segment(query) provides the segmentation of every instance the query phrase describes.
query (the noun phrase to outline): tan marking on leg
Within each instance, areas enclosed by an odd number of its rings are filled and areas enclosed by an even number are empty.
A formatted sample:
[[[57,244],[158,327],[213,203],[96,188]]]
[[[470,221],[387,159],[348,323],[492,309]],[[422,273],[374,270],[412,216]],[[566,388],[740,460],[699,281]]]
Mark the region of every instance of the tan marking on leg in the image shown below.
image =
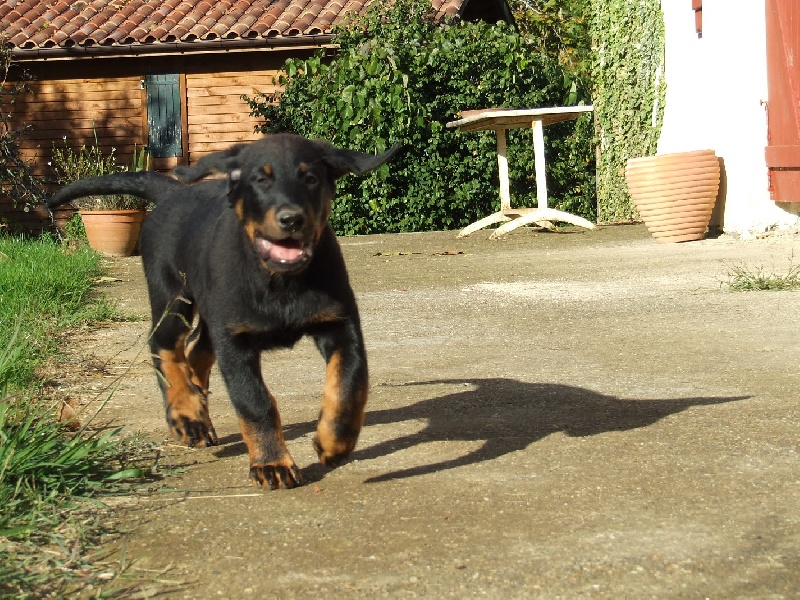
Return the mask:
[[[330,357],[327,368],[321,411],[314,443],[315,448],[322,463],[328,466],[335,466],[345,458],[354,448],[364,421],[364,410],[367,399],[367,386],[365,382],[362,388],[353,390],[353,398],[342,398],[341,379],[341,356],[337,353]]]
[[[286,446],[280,426],[276,430],[274,436],[264,431],[262,427],[255,423],[239,418],[239,424],[244,443],[247,447],[251,464],[259,464],[272,463],[289,465],[293,462]]]
[[[190,378],[191,374],[182,352],[164,350],[158,353],[161,360],[160,368],[165,384],[166,401],[170,409],[184,413],[192,412],[196,403],[196,399],[190,386]]]
[[[209,389],[209,382],[211,370],[216,361],[216,357],[214,353],[203,350],[202,351],[195,348],[189,348],[188,353],[188,362],[191,373],[191,382],[201,388],[206,395]]]
[[[273,421],[270,427],[266,427],[262,424],[239,417],[239,424],[243,439],[248,451],[250,462],[250,477],[259,486],[273,489],[294,487],[302,483],[300,472],[286,446],[282,430],[282,426],[275,399],[270,392],[269,396],[273,411]]]
[[[166,408],[167,420],[174,435],[187,445],[199,447],[217,444],[217,438],[209,414],[207,400],[200,386],[192,380],[196,378],[186,359],[184,352],[185,336],[182,337],[174,350],[163,350],[158,354],[160,361],[159,369]]]

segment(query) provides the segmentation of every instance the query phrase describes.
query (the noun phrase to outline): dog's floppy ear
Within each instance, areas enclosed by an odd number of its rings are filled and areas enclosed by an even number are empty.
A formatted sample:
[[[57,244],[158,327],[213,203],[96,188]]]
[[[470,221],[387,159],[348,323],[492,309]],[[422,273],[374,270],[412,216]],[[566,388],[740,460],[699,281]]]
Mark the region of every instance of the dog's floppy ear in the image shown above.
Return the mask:
[[[332,172],[334,179],[338,178],[348,173],[360,175],[375,169],[391,159],[400,151],[402,145],[398,143],[388,150],[378,155],[372,155],[352,150],[338,148],[325,141],[316,141],[323,160]]]
[[[226,150],[214,153],[203,157],[195,164],[191,166],[181,166],[175,167],[172,171],[173,175],[182,181],[188,183],[195,182],[213,173],[231,173],[239,168],[239,155],[247,146],[247,144],[237,144]]]

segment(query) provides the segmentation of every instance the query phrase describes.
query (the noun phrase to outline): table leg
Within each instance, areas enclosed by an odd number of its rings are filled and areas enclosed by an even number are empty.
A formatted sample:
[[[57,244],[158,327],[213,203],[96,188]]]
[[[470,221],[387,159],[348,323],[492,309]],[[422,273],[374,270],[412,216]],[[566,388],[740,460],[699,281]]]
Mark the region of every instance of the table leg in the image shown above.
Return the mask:
[[[537,190],[537,209],[527,213],[497,228],[490,237],[497,238],[519,227],[539,222],[561,221],[590,229],[596,227],[592,223],[581,217],[557,210],[548,208],[543,127],[542,120],[535,119],[532,124],[533,142],[534,148],[535,174]]]
[[[571,224],[589,229],[594,229],[595,225],[584,218],[552,208],[544,208],[535,210],[519,217],[497,228],[489,237],[495,239],[512,231],[513,229],[533,223],[557,221],[567,222]]]
[[[535,119],[532,124],[535,176],[537,191],[537,208],[542,209],[548,208],[547,190],[545,160],[545,152],[543,130],[543,125],[541,119]]]
[[[507,135],[505,129],[496,129],[496,140],[498,161],[500,192],[501,211],[509,209],[511,205],[510,198],[510,187],[508,170],[507,151]]]
[[[500,222],[510,221],[510,218],[503,213],[511,209],[510,195],[510,186],[508,170],[507,151],[507,142],[506,129],[495,129],[496,139],[500,194],[500,211],[483,218],[461,230],[457,237],[464,237],[487,226]]]
[[[483,228],[496,223],[509,221],[510,219],[501,211],[500,211],[479,220],[469,225],[460,231],[457,237],[461,238],[469,235]]]
[[[551,225],[550,221],[562,221],[592,230],[596,226],[584,218],[548,207],[543,122],[535,118],[532,122],[536,184],[537,188],[537,209],[522,208],[512,211],[511,206],[507,154],[507,133],[505,128],[496,129],[501,209],[497,212],[469,225],[459,233],[457,237],[463,237],[490,225],[497,223],[505,222],[491,234],[490,238],[497,238],[519,227],[538,222],[542,226]]]

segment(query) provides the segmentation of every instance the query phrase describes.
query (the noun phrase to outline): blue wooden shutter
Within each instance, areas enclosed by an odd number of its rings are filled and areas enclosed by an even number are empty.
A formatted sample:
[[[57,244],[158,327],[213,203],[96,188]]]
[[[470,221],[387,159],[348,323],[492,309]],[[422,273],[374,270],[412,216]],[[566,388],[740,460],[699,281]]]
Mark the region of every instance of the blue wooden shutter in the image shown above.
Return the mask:
[[[178,74],[158,74],[145,76],[145,80],[147,103],[148,129],[148,148],[151,155],[155,158],[161,158],[182,156],[182,147],[180,81]]]

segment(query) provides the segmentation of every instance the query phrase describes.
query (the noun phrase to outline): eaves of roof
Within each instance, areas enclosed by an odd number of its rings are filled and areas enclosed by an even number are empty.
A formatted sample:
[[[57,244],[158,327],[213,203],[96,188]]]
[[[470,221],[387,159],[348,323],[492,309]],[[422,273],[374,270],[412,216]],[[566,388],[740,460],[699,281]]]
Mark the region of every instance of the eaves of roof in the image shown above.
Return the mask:
[[[42,60],[62,58],[177,54],[332,46],[334,28],[350,15],[363,14],[374,0],[22,0],[3,0],[0,4],[0,34],[7,42],[13,57],[18,60]],[[436,16],[441,19],[457,16],[470,0],[431,0]]]
[[[145,44],[134,44],[107,46],[99,46],[95,45],[85,46],[34,48],[29,49],[11,48],[11,56],[18,61],[51,60],[75,58],[133,57],[176,55],[233,52],[239,52],[249,50],[277,50],[336,47],[334,33],[291,37],[278,37],[250,38],[227,40],[203,40],[187,42],[165,42]]]

